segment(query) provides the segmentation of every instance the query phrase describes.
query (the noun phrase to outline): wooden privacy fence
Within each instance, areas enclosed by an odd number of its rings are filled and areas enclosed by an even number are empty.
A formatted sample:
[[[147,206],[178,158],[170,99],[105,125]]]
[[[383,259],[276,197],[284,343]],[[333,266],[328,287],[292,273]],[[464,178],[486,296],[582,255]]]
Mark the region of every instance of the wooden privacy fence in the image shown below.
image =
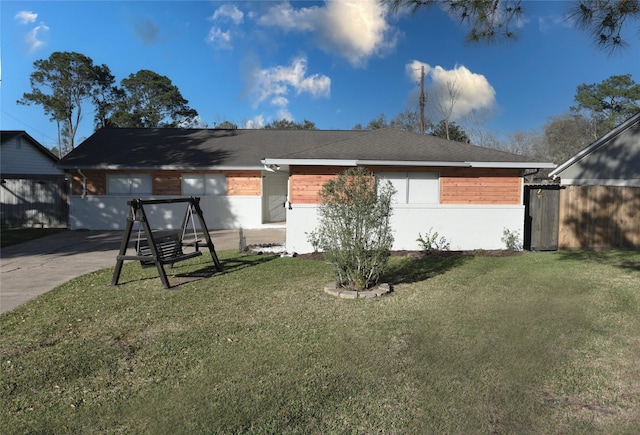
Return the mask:
[[[559,200],[561,187],[558,185],[526,185],[524,192],[525,217],[524,248],[528,250],[537,251],[554,251],[558,249],[559,213]]]
[[[568,186],[560,190],[559,211],[559,249],[640,249],[640,187],[586,186]]]
[[[3,175],[0,190],[0,199],[1,207],[0,214],[2,227],[23,226],[39,226],[53,228],[57,227],[66,228],[68,224],[67,184],[64,175],[39,175],[34,178],[27,176],[22,177]]]

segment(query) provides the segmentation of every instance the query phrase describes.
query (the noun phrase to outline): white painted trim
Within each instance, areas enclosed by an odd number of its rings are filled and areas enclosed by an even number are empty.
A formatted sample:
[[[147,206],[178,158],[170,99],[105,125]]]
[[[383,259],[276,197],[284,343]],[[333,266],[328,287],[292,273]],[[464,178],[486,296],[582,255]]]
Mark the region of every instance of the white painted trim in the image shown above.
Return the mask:
[[[555,168],[556,165],[552,163],[528,162],[468,162],[471,167],[478,168],[496,168],[523,169],[546,168]]]
[[[532,169],[537,168],[554,168],[557,166],[552,163],[528,162],[471,162],[441,161],[398,161],[380,160],[352,159],[281,159],[265,158],[261,162],[265,165],[288,165],[311,166],[361,166],[365,165],[372,166],[404,166],[427,167],[462,167],[467,168],[471,167],[482,168]]]
[[[311,166],[357,166],[357,160],[353,159],[292,159],[266,158],[260,161],[265,165],[288,165]]]
[[[264,170],[264,166],[197,166],[175,165],[145,166],[112,165],[91,165],[89,166],[82,166],[82,169],[105,170],[111,170],[128,171],[135,170],[139,171],[162,170],[215,170],[226,171],[243,170],[260,171]],[[62,169],[77,169],[77,166],[65,165],[58,165],[56,166]]]
[[[617,179],[561,179],[561,185],[583,185],[587,186],[592,185],[610,186],[627,187],[640,187],[640,179],[619,180]]]
[[[429,167],[470,167],[471,165],[466,162],[455,162],[433,161],[392,161],[370,160],[357,160],[357,165],[384,166],[406,166]]]

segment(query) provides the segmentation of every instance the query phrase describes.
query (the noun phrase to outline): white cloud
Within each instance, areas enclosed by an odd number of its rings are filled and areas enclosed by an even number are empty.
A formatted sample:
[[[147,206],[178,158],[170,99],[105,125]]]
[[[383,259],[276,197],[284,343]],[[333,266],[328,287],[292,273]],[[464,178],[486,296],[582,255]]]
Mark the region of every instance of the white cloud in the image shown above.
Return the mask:
[[[277,96],[272,99],[271,102],[272,105],[281,107],[285,107],[287,106],[289,102],[288,99],[282,96]]]
[[[205,41],[210,44],[219,49],[232,49],[233,47],[232,40],[233,38],[231,30],[223,31],[218,25],[218,23],[225,22],[231,22],[236,25],[242,24],[244,17],[244,13],[238,9],[236,5],[226,4],[216,9],[212,16],[207,19],[217,24],[210,29]]]
[[[415,60],[406,65],[406,72],[412,80],[419,84],[421,73],[421,67],[424,66],[425,80],[425,89],[428,104],[437,104],[437,99],[448,95],[448,85],[453,85],[458,93],[451,118],[452,121],[457,121],[468,115],[475,109],[492,109],[496,104],[494,88],[483,75],[471,72],[468,68],[458,64],[452,70],[447,70],[440,66],[432,67],[428,64]]]
[[[242,23],[244,15],[243,12],[238,9],[236,5],[226,4],[216,9],[216,10],[210,19],[212,21],[230,21],[237,25]]]
[[[296,9],[287,2],[272,6],[266,13],[258,19],[259,25],[277,27],[285,31],[311,32],[317,37],[319,45],[324,51],[337,54],[347,59],[352,66],[357,67],[364,66],[369,58],[374,55],[381,55],[386,51],[394,48],[397,42],[398,32],[387,23],[388,9],[377,0],[357,0],[353,1],[339,0],[327,0],[323,7],[315,6]]]
[[[43,23],[32,29],[25,37],[25,42],[30,52],[33,52],[43,47],[45,42],[41,39],[42,33],[46,33],[50,28]]]
[[[42,39],[42,35],[48,31],[49,27],[42,23],[36,26],[25,35],[24,40],[25,43],[29,52],[33,52],[43,47],[45,42]],[[38,14],[31,11],[22,10],[18,12],[14,17],[19,23],[25,25],[33,23],[37,20]]]
[[[262,115],[258,115],[253,118],[253,119],[245,121],[244,128],[249,129],[258,129],[263,128],[265,124],[264,118]]]
[[[323,46],[329,50],[336,48],[342,56],[346,57],[353,66],[362,66],[370,56],[395,48],[397,41],[397,34],[386,21],[387,9],[376,0],[371,1],[333,1],[327,3],[327,20],[322,23],[323,27],[321,37]]]
[[[29,24],[35,22],[38,16],[38,14],[31,11],[27,11],[26,10],[22,11],[19,11],[14,17],[14,19],[18,21],[21,24]]]
[[[251,76],[250,93],[253,98],[252,104],[254,108],[258,107],[263,102],[269,100],[271,104],[280,105],[284,102],[288,102],[286,95],[292,92],[296,95],[300,95],[304,93],[309,94],[313,97],[328,97],[330,93],[331,79],[327,76],[319,74],[307,75],[307,59],[304,57],[298,57],[293,60],[289,66],[280,66],[264,69],[256,68]]]
[[[231,32],[229,31],[224,32],[220,28],[215,27],[211,28],[207,37],[206,42],[220,49],[232,49],[232,41]]]
[[[319,22],[324,19],[324,10],[316,6],[301,8],[297,10],[292,7],[290,3],[284,2],[271,7],[266,14],[258,18],[257,22],[261,25],[266,26],[278,27],[285,31],[315,31]]]

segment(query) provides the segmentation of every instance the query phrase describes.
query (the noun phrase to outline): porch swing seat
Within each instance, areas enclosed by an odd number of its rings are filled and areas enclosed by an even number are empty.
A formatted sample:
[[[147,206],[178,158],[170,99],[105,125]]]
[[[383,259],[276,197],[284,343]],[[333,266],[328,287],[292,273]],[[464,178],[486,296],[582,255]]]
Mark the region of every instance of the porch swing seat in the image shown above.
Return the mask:
[[[198,240],[193,243],[183,243],[180,238],[178,232],[153,237],[158,255],[158,261],[162,264],[172,264],[203,255],[199,249]],[[149,260],[141,260],[140,262],[142,267],[153,267],[155,263],[150,245],[147,240],[141,240],[138,247],[138,256],[146,256],[150,258]],[[183,246],[195,246],[195,251],[187,253],[183,253]]]

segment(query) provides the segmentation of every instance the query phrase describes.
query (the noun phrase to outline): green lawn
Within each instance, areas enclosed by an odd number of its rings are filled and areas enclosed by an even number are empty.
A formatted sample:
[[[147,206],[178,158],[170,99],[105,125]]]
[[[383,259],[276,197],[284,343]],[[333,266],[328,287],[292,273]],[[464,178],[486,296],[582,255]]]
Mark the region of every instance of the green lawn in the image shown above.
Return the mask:
[[[331,297],[321,290],[332,274],[323,261],[253,255],[241,256],[230,251],[219,253],[227,272],[165,290],[153,269],[141,269],[137,263],[127,263],[119,287],[110,287],[112,268],[80,277],[0,317],[0,427],[4,433],[319,433],[640,433],[640,253],[529,253],[503,257],[450,255],[419,260],[393,257],[387,278],[394,286],[394,292],[382,298],[350,300]],[[205,256],[177,266],[171,274],[181,274],[209,267]]]

